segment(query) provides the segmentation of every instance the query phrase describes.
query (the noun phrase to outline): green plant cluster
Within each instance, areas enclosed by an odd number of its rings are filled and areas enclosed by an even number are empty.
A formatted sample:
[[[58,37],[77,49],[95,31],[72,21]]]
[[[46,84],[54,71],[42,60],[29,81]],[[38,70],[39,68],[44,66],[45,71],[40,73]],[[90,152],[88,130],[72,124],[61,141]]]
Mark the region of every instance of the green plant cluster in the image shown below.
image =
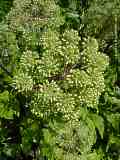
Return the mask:
[[[0,85],[0,158],[7,160],[11,159],[22,160],[112,160],[120,160],[120,139],[119,135],[120,125],[120,109],[119,104],[120,100],[119,75],[119,47],[117,47],[117,58],[114,42],[114,32],[111,36],[112,28],[107,29],[105,21],[109,16],[114,27],[114,16],[118,14],[120,2],[94,0],[88,1],[69,0],[65,1],[61,0],[14,0],[10,9],[0,24]],[[109,10],[111,10],[112,18],[109,14]],[[119,19],[117,23],[119,27]],[[112,49],[108,47],[110,45]]]

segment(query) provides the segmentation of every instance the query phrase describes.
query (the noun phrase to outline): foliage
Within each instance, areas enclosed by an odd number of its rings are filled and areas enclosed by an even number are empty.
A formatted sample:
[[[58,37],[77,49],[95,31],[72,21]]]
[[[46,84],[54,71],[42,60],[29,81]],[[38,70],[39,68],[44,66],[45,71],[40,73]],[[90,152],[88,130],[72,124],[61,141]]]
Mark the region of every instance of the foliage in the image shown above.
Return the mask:
[[[120,118],[119,109],[119,86],[114,86],[116,80],[117,60],[115,66],[111,59],[114,55],[114,50],[107,56],[101,51],[105,50],[105,45],[109,39],[105,34],[109,34],[109,30],[105,29],[105,20],[101,14],[102,9],[107,18],[109,15],[109,10],[112,10],[113,16],[117,13],[119,9],[114,10],[114,7],[117,6],[117,2],[103,2],[93,0],[84,2],[75,0],[69,0],[65,2],[61,0],[22,0],[13,0],[13,6],[0,25],[0,33],[1,41],[0,45],[1,53],[0,58],[1,68],[0,67],[1,80],[0,107],[1,111],[0,116],[1,122],[0,137],[0,156],[7,159],[13,158],[18,160],[23,159],[66,160],[97,160],[120,159],[119,142],[119,122]],[[105,44],[102,44],[102,37],[105,41]],[[100,13],[95,15],[93,12]],[[7,53],[7,60],[5,59]]]

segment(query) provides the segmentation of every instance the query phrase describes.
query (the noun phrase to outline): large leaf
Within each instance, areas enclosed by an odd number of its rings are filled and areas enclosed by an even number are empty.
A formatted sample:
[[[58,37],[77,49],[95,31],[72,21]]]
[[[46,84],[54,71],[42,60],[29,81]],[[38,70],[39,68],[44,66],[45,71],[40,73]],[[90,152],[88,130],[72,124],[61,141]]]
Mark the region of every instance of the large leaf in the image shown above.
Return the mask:
[[[3,103],[8,101],[9,96],[9,92],[7,91],[3,91],[5,92],[0,93],[0,102],[4,102]]]
[[[108,121],[111,123],[113,128],[119,130],[120,120],[120,113],[114,113],[116,114],[110,113],[112,114],[107,114],[106,116]]]
[[[3,104],[4,103],[0,103],[0,118],[11,119],[12,119],[14,114],[16,114],[16,112],[8,106]]]
[[[91,114],[91,117],[93,121],[95,126],[98,130],[101,137],[102,138],[103,138],[104,128],[104,121],[102,117],[96,114]]]

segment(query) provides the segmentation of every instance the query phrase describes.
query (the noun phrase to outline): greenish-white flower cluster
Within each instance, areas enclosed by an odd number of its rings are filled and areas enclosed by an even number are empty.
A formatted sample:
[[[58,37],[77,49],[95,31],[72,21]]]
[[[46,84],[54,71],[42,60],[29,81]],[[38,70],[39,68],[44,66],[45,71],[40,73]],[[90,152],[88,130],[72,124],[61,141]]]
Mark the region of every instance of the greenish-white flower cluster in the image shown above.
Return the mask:
[[[83,44],[83,50],[80,52],[80,42],[81,40],[77,31],[66,27],[64,31],[60,32],[60,27],[64,22],[64,17],[61,13],[60,8],[55,2],[54,0],[39,0],[32,5],[30,0],[20,2],[20,9],[18,5],[14,7],[8,16],[8,20],[12,18],[13,13],[19,11],[19,14],[15,16],[16,20],[9,22],[16,28],[16,32],[21,31],[22,33],[21,38],[25,43],[21,56],[16,68],[16,71],[13,82],[17,90],[26,96],[31,94],[31,101],[29,105],[32,114],[38,118],[47,121],[50,128],[51,128],[55,131],[54,135],[49,129],[43,129],[43,135],[44,137],[41,142],[44,146],[42,151],[43,155],[47,155],[44,150],[46,146],[50,147],[54,156],[54,159],[59,160],[66,160],[72,157],[71,160],[80,159],[80,154],[87,154],[96,140],[96,136],[95,125],[89,116],[88,107],[97,109],[98,104],[98,100],[105,87],[104,82],[104,76],[103,74],[108,63],[108,58],[104,54],[99,52],[98,43],[94,38],[90,37],[86,38]],[[38,33],[32,33],[27,31],[25,24],[29,24],[31,28],[37,25],[43,29]],[[32,15],[27,14],[33,12],[36,7],[40,19],[37,24],[37,15],[31,22]],[[34,47],[34,43],[40,43],[40,46]],[[70,67],[78,63],[78,67]],[[15,0],[14,3],[18,2],[20,0]]]

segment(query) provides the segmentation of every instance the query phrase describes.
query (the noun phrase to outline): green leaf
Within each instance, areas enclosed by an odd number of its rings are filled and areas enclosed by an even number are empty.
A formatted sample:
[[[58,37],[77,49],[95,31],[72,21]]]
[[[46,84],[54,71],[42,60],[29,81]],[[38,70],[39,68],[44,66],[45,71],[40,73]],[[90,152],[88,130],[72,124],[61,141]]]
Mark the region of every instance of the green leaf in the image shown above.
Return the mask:
[[[8,106],[2,103],[0,103],[0,116],[1,118],[12,119],[14,114],[17,113],[15,111]]]
[[[115,136],[111,135],[109,138],[109,144],[115,144],[113,143],[118,144],[120,145],[120,137]]]
[[[101,137],[102,138],[103,138],[104,128],[104,121],[102,117],[98,115],[94,114],[91,114],[90,116],[93,121],[95,126],[98,130]]]
[[[101,160],[102,156],[101,158],[99,154],[98,156],[96,152],[94,152],[87,155],[87,160]]]
[[[4,102],[8,101],[9,97],[9,92],[7,91],[3,91],[5,92],[0,93],[0,102]]]
[[[113,113],[109,114],[106,114],[107,120],[111,123],[113,128],[119,130],[120,118],[120,113],[111,114]]]

